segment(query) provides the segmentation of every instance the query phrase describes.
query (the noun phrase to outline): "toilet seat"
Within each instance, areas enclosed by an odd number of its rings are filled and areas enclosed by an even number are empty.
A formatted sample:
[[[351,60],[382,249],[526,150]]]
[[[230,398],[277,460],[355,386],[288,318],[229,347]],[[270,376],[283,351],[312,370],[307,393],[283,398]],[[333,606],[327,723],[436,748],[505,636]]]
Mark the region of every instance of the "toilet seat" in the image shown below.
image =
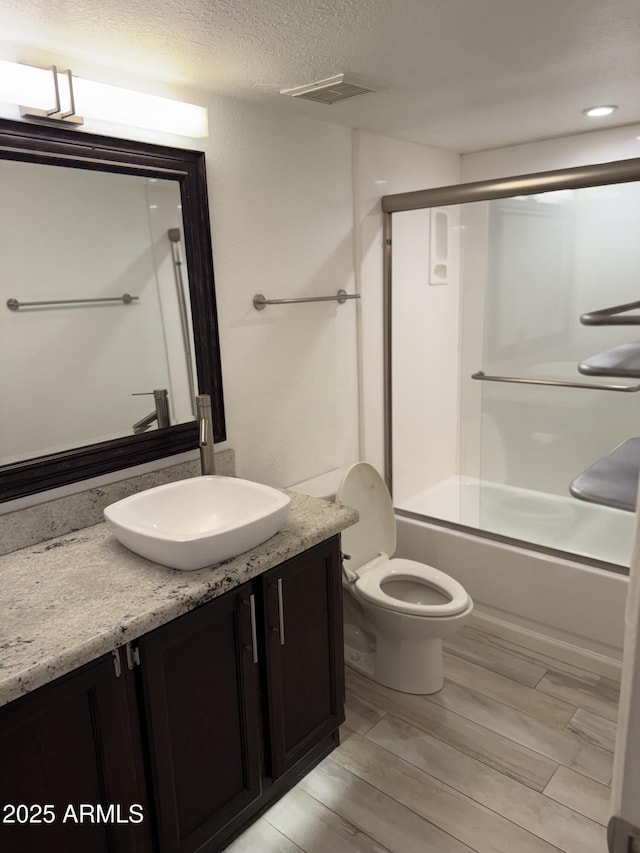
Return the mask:
[[[469,594],[457,581],[433,567],[412,560],[393,558],[397,542],[395,515],[387,487],[375,468],[368,463],[360,462],[351,466],[346,473],[336,497],[340,503],[355,508],[360,514],[360,521],[342,533],[342,551],[351,558],[345,568],[345,574],[356,594],[372,604],[400,613],[434,618],[454,616],[463,612],[470,606]],[[384,584],[393,580],[404,580],[439,591],[448,601],[442,604],[420,603],[397,597],[384,591]]]
[[[383,554],[368,566],[361,567],[357,573],[357,579],[353,585],[356,594],[372,604],[391,610],[416,616],[438,618],[454,616],[465,611],[469,605],[469,596],[465,589],[454,579],[431,566],[411,560],[398,558],[390,559]],[[447,602],[440,604],[431,604],[408,601],[388,594],[384,589],[384,583],[392,580],[406,580],[416,584],[421,584],[449,598]]]

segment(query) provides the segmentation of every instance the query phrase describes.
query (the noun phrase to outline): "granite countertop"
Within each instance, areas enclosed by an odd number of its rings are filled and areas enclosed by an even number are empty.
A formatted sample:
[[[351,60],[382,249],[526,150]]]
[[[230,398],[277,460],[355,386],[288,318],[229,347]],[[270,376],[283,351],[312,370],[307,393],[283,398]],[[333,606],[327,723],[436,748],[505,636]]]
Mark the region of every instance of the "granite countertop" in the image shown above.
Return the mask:
[[[291,493],[292,501],[286,524],[279,533],[260,546],[214,567],[186,573],[160,566],[134,554],[119,543],[102,523],[0,557],[0,706],[95,659],[239,585],[354,524],[358,517],[354,510],[322,500]]]

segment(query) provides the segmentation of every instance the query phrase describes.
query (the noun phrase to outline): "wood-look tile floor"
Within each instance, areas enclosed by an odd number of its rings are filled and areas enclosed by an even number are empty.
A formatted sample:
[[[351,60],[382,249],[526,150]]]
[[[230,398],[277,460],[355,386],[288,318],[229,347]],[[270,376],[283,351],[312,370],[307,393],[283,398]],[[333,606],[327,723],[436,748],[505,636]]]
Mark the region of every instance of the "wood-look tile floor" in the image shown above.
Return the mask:
[[[441,692],[424,698],[391,691],[347,669],[347,717],[339,747],[227,849],[233,853],[326,853],[349,851],[407,853],[541,853],[558,850],[567,853],[606,853],[605,828],[608,818],[618,692],[618,683],[470,628],[445,643],[445,686]]]

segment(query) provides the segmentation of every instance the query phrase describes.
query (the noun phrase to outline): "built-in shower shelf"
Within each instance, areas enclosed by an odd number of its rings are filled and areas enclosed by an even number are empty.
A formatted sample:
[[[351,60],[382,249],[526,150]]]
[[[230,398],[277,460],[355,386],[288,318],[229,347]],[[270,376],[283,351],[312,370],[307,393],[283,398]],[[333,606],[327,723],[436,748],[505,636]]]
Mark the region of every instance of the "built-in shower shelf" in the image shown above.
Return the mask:
[[[640,341],[624,344],[607,351],[591,357],[581,362],[578,366],[578,370],[581,374],[599,376],[612,376],[635,378],[640,378]]]
[[[631,438],[622,443],[610,453],[596,462],[574,480],[570,487],[571,494],[578,499],[593,503],[633,512],[636,508],[636,499],[640,469],[640,438]]]

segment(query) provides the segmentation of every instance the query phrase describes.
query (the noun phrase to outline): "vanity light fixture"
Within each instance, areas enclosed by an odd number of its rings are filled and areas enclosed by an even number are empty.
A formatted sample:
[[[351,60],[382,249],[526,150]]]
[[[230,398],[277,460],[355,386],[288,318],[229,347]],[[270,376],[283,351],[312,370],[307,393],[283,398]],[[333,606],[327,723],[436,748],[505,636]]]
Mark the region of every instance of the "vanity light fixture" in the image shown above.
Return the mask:
[[[20,105],[20,116],[29,119],[60,122],[79,125],[89,120],[112,123],[186,136],[199,138],[208,136],[207,109],[201,106],[74,77],[70,70],[59,72],[55,66],[47,69],[0,60],[0,103]]]
[[[595,106],[583,109],[582,113],[589,117],[605,117],[610,115],[618,109],[618,105],[601,105],[599,106]]]
[[[47,69],[0,60],[0,101],[4,104],[18,105],[23,104],[28,106],[20,108],[20,114],[24,108],[42,116],[65,121],[69,116],[61,116],[62,110],[60,104],[60,76],[54,68]],[[68,97],[65,97],[65,107],[70,106]],[[67,83],[69,76],[65,74]],[[70,111],[65,109],[65,113]]]

